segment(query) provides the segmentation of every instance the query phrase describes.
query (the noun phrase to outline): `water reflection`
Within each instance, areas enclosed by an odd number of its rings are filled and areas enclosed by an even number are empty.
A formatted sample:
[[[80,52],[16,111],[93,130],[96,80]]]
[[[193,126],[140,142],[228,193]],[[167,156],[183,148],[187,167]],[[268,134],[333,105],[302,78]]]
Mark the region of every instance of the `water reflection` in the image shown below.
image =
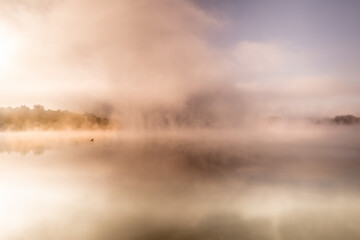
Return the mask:
[[[101,140],[105,137],[108,138],[114,135],[114,132],[94,131],[87,132],[85,131],[77,131],[73,132],[69,131],[57,132],[49,132],[12,132],[2,133],[0,136],[0,153],[13,153],[11,152],[19,153],[22,155],[32,154],[37,155],[41,155],[45,153],[45,151],[54,149],[63,148],[67,146],[85,144],[94,141],[94,136]]]
[[[302,136],[284,139],[280,136],[252,136],[236,133],[220,136],[202,132],[195,136],[163,134],[136,135],[119,133],[85,133],[9,134],[1,138],[0,171],[0,239],[132,239],[136,240],[159,239],[293,239],[359,239],[360,210],[359,199],[359,152],[357,148],[358,139],[353,130],[338,130],[306,139]]]

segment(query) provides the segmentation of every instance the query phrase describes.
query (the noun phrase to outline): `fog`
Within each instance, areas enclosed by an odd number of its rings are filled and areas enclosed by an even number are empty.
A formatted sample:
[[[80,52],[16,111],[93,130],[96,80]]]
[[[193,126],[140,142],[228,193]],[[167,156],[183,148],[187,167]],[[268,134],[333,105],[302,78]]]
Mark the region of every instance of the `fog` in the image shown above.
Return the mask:
[[[0,7],[4,14],[2,19],[11,31],[7,34],[16,37],[19,54],[14,54],[16,70],[4,73],[4,81],[8,82],[5,87],[10,93],[2,97],[6,105],[41,104],[48,108],[57,108],[107,114],[112,113],[126,125],[144,126],[143,118],[155,125],[162,125],[163,118],[181,125],[206,125],[223,121],[238,122],[245,111],[245,106],[236,88],[228,60],[224,53],[211,44],[206,38],[222,24],[191,2],[183,1],[111,1],[107,2],[91,1],[44,1],[10,1],[2,3]],[[25,80],[30,91],[23,92],[18,86]],[[17,84],[10,84],[11,80]]]
[[[359,141],[359,118],[352,116],[333,116],[345,114],[359,115],[359,85],[357,81],[357,60],[348,55],[352,46],[349,35],[356,39],[357,31],[349,31],[348,15],[333,24],[332,5],[303,2],[304,6],[292,5],[284,1],[268,4],[248,1],[156,0],[60,0],[2,0],[0,4],[0,167],[0,239],[90,239],[158,240],[205,239],[246,240],[359,239]],[[322,22],[332,21],[335,42]],[[338,57],[334,52],[345,53]],[[324,39],[319,31],[329,38]]]
[[[109,132],[46,132],[6,133],[1,136],[1,157],[0,166],[3,173],[0,179],[1,193],[1,238],[8,239],[64,239],[253,239],[337,239],[345,236],[349,239],[357,239],[360,233],[358,229],[359,173],[358,160],[359,152],[356,126],[307,126],[307,131],[299,124],[291,130],[282,125],[259,131],[252,129],[237,131],[229,130],[220,135],[215,131],[162,131],[142,133],[131,131]]]
[[[150,1],[86,1],[82,0],[70,1],[28,1],[2,1],[0,6],[1,16],[0,37],[7,40],[4,44],[4,61],[8,66],[0,71],[2,87],[0,100],[4,106],[15,106],[40,104],[49,109],[63,109],[80,112],[90,112],[101,115],[112,116],[120,121],[123,127],[139,128],[186,127],[233,127],[271,115],[329,117],[337,114],[358,113],[353,107],[354,99],[345,100],[339,97],[334,104],[332,99],[338,96],[337,90],[341,89],[341,93],[353,96],[356,85],[342,84],[328,76],[295,76],[291,69],[307,72],[307,66],[302,65],[312,56],[305,57],[290,49],[271,42],[237,40],[232,44],[224,46],[218,39],[233,26],[225,19],[220,17],[196,2],[175,0],[170,2],[161,0]],[[312,99],[314,104],[308,104]]]
[[[309,46],[271,37],[260,37],[253,34],[238,34],[265,20],[267,15],[257,17],[256,21],[249,24],[246,13],[243,20],[234,19],[226,15],[226,8],[215,11],[211,6],[217,3],[204,3],[200,0],[146,1],[129,1],[65,0],[61,1],[45,0],[25,1],[2,1],[0,5],[0,38],[2,42],[0,63],[1,89],[0,99],[4,107],[41,104],[47,108],[84,112],[116,118],[124,128],[141,129],[190,127],[195,128],[232,128],[270,116],[303,117],[330,117],[341,114],[360,114],[357,108],[359,87],[354,77],[356,71],[343,72],[331,64],[324,68],[326,54]],[[249,11],[257,13],[250,3],[244,2],[240,12],[249,7]],[[266,32],[264,28],[253,28],[256,33]],[[222,7],[228,6],[230,0]]]

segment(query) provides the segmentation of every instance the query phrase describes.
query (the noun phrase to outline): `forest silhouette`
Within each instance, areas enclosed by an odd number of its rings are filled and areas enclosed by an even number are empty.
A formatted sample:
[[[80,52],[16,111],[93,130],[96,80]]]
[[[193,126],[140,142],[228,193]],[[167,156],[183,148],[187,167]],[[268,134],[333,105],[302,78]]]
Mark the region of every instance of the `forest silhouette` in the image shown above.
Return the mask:
[[[71,112],[66,110],[47,110],[41,105],[34,105],[32,109],[27,106],[0,108],[0,131],[15,131],[38,130],[103,130],[111,128],[113,124],[108,118],[96,116],[95,114],[89,113],[83,113],[85,114]]]

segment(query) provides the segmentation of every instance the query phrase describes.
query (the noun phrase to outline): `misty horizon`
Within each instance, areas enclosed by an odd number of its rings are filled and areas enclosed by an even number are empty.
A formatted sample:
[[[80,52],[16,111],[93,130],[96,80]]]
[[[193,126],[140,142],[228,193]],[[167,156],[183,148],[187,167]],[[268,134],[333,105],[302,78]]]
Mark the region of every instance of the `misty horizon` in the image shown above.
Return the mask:
[[[285,123],[296,126],[297,123],[322,124],[353,125],[360,123],[360,118],[350,114],[344,115],[338,115],[331,117],[293,117],[271,116],[261,118],[247,119],[247,123],[241,120],[222,123],[218,117],[210,112],[203,112],[195,107],[193,111],[189,111],[193,107],[189,107],[187,111],[178,111],[167,108],[152,109],[151,111],[139,112],[139,121],[142,125],[136,125],[136,129],[151,130],[157,130],[173,128],[175,129],[190,128],[197,128],[201,129],[214,128],[242,128],[249,125],[258,126],[262,123],[272,124],[281,123]],[[34,131],[32,130],[43,131],[84,130],[128,130],[127,126],[122,120],[111,115],[105,116],[87,112],[85,113],[78,113],[67,110],[58,110],[47,109],[43,106],[38,104],[31,108],[25,105],[17,107],[0,107],[0,131]]]
[[[360,240],[360,134],[360,47],[360,1],[318,0],[92,0],[0,0],[0,240],[250,240]]]
[[[1,105],[8,106],[34,105],[40,103],[53,109],[68,109],[72,111],[91,112],[101,115],[116,115],[129,125],[141,125],[138,114],[148,114],[154,111],[175,112],[201,124],[208,121],[231,126],[236,122],[269,116],[308,117],[325,117],[349,114],[360,115],[358,107],[360,86],[356,80],[357,63],[356,44],[353,40],[360,36],[347,22],[336,22],[328,16],[337,9],[342,13],[356,9],[357,4],[352,8],[347,4],[340,5],[334,1],[324,11],[320,2],[287,3],[275,0],[273,8],[270,3],[226,0],[223,5],[216,1],[205,2],[201,0],[174,1],[167,3],[162,0],[156,0],[152,2],[123,0],[115,3],[104,3],[94,0],[60,1],[46,0],[26,1],[4,1],[0,6],[0,39],[4,39],[1,46],[0,71],[1,82],[0,99]],[[302,14],[308,7],[325,12],[323,18],[317,19],[314,13],[303,13],[311,15],[302,23]],[[283,8],[289,23],[283,23],[278,13]],[[357,15],[349,14],[349,18],[357,19]],[[247,7],[254,15],[250,16],[246,11]],[[234,13],[238,9],[243,19]],[[318,34],[320,28],[325,36]],[[267,22],[260,14],[267,16]],[[314,41],[308,40],[312,36]]]

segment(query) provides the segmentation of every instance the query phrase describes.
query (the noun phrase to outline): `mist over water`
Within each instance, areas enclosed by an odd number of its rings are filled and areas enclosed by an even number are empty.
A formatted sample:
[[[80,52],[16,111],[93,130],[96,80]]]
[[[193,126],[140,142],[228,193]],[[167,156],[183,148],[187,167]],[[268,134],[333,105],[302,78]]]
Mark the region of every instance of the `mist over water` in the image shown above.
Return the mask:
[[[360,191],[360,142],[359,111],[360,98],[358,41],[360,37],[358,25],[360,5],[352,1],[332,1],[164,0],[61,0],[0,0],[0,240],[83,240],[317,240],[360,239]]]
[[[217,239],[336,239],[345,237],[349,239],[357,239],[360,233],[357,227],[359,223],[359,153],[357,127],[310,126],[294,125],[292,130],[279,125],[256,130],[206,131],[202,130],[187,132],[183,131],[131,132],[77,132],[57,133],[45,132],[11,133],[3,134],[1,140],[1,158],[0,165],[2,173],[0,180],[2,222],[0,234],[2,239]]]

